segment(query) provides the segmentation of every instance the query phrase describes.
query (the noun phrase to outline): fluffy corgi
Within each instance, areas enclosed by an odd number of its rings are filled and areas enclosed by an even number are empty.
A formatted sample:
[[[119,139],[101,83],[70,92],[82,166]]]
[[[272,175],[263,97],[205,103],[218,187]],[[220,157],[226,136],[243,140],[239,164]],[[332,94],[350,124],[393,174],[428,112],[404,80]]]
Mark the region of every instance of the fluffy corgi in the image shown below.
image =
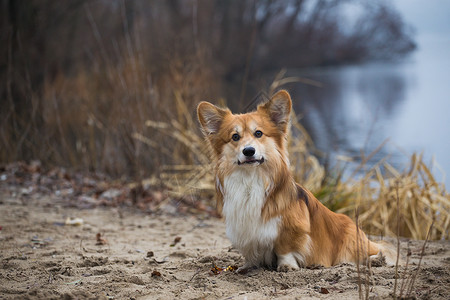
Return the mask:
[[[221,108],[207,102],[201,102],[197,108],[198,118],[203,132],[214,153],[218,211],[224,216],[226,224],[226,233],[232,244],[244,256],[246,263],[240,270],[256,266],[277,267],[279,271],[284,271],[310,265],[332,266],[344,262],[362,263],[370,256],[381,255],[381,251],[388,254],[386,261],[393,265],[395,254],[388,246],[371,242],[361,230],[357,230],[355,223],[345,215],[332,212],[323,205],[307,190],[295,182],[289,168],[287,141],[292,102],[288,92],[281,90],[267,102],[258,106],[256,111],[244,114],[232,114],[230,110]]]

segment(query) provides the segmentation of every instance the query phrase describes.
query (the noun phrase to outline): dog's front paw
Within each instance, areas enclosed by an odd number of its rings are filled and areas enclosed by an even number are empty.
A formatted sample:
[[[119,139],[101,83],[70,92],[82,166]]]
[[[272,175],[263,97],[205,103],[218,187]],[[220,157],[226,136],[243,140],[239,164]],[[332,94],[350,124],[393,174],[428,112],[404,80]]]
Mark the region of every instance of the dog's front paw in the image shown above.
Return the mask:
[[[253,270],[257,268],[257,267],[251,264],[245,263],[247,264],[245,264],[237,269],[236,272],[237,273],[243,275],[244,275]]]
[[[298,265],[293,265],[281,264],[283,265],[278,265],[277,270],[279,272],[285,272],[294,271],[299,269]]]
[[[289,253],[282,255],[278,255],[278,264],[277,271],[282,272],[286,272],[290,271],[297,270],[300,268],[298,263],[294,255],[294,253]]]

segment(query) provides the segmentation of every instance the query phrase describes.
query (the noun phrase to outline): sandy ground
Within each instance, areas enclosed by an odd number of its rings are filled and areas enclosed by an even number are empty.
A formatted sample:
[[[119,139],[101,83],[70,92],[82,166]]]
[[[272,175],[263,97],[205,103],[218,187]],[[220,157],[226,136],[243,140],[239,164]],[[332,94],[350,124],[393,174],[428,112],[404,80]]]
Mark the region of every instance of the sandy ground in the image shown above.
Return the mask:
[[[367,285],[369,298],[386,299],[394,292],[395,268],[386,266],[372,267],[370,273],[361,271],[359,276],[355,265],[345,264],[330,268],[306,268],[285,273],[262,269],[257,269],[243,275],[231,271],[211,272],[212,267],[242,266],[243,259],[226,238],[223,221],[212,216],[177,212],[172,203],[155,213],[145,213],[137,209],[104,207],[81,209],[68,206],[50,195],[35,194],[25,197],[4,188],[0,190],[0,299],[228,299],[317,299],[354,299],[359,297],[358,284],[360,280],[364,296]],[[401,270],[397,291],[404,285],[403,295],[411,296],[420,299],[450,299],[450,258],[449,241],[435,241],[427,243],[419,272],[417,272],[423,241],[411,241],[401,239],[402,253],[406,259],[407,247],[410,252],[408,272]],[[64,224],[68,217],[81,218],[84,225],[77,226]],[[416,277],[410,292],[406,287],[411,284],[412,275]]]

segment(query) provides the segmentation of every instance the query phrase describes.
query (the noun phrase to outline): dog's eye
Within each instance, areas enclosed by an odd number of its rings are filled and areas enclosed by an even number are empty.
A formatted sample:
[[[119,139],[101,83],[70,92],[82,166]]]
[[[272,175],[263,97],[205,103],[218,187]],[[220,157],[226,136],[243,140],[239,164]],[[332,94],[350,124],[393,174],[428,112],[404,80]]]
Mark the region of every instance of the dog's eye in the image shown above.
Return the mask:
[[[240,137],[239,134],[236,133],[232,135],[232,140],[235,141],[239,141]]]
[[[258,138],[262,137],[263,134],[262,131],[258,130],[256,132],[255,130],[254,136]]]

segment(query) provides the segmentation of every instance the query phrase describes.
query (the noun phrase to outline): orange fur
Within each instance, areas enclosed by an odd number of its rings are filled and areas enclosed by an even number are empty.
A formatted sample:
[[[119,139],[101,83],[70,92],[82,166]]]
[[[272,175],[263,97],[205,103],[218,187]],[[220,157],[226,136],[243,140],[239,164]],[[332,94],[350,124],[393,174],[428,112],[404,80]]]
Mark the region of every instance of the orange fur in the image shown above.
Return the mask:
[[[247,266],[256,265],[274,265],[271,254],[277,257],[279,269],[300,267],[307,265],[317,265],[330,266],[343,262],[359,263],[374,255],[379,254],[384,247],[369,240],[348,216],[332,212],[319,202],[312,194],[294,181],[290,170],[286,142],[292,103],[289,94],[285,91],[279,91],[266,103],[258,106],[256,111],[240,115],[232,114],[230,110],[219,108],[207,102],[201,102],[198,106],[198,117],[206,139],[213,148],[216,164],[215,171],[216,177],[217,207],[219,212],[224,211],[228,235],[236,247],[240,248],[247,261]],[[254,156],[242,155],[246,147],[252,147],[255,152]],[[261,131],[263,135],[257,136],[256,131]]]

